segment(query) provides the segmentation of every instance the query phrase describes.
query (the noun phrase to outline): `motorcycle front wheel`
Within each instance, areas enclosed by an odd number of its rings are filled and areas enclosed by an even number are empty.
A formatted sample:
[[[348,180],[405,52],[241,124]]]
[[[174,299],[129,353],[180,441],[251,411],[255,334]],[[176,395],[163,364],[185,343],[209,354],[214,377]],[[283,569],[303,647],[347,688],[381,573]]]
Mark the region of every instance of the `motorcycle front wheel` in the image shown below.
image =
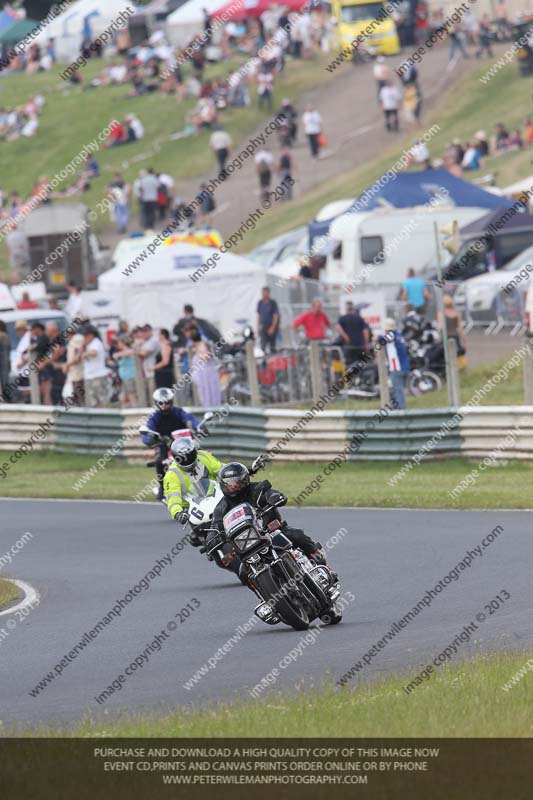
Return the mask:
[[[281,586],[278,585],[272,574],[268,569],[254,577],[254,581],[261,595],[267,601],[274,597],[278,597],[274,605],[276,612],[285,624],[291,626],[294,630],[301,631],[308,629],[310,622],[308,614],[304,609],[292,602],[286,597],[279,597]]]
[[[428,370],[417,370],[409,375],[407,382],[407,386],[410,393],[414,396],[420,396],[432,391],[439,391],[442,387],[442,382],[440,377],[435,373]]]

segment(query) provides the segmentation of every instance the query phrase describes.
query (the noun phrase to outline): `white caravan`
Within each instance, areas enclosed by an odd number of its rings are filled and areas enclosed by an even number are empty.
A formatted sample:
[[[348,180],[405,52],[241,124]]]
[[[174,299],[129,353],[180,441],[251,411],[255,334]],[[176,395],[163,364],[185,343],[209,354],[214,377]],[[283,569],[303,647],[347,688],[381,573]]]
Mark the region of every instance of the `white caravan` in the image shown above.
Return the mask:
[[[416,273],[434,273],[436,266],[436,245],[434,223],[440,228],[456,220],[460,227],[474,221],[487,213],[486,209],[474,207],[446,206],[424,206],[400,209],[394,208],[381,209],[362,213],[346,213],[332,221],[329,231],[330,246],[322,279],[325,283],[349,286],[400,284],[404,280],[408,269],[413,268]],[[448,252],[440,248],[443,266],[449,259]]]

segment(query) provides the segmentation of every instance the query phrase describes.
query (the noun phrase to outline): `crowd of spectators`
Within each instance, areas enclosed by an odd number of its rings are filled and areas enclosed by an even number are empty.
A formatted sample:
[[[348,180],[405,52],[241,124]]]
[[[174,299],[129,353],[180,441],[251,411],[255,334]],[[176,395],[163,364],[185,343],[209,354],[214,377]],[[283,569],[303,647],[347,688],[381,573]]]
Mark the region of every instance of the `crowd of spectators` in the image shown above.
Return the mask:
[[[32,137],[38,132],[39,126],[39,117],[45,104],[45,99],[42,95],[38,94],[31,97],[26,103],[16,107],[0,107],[0,140],[7,141],[12,141],[20,137]]]

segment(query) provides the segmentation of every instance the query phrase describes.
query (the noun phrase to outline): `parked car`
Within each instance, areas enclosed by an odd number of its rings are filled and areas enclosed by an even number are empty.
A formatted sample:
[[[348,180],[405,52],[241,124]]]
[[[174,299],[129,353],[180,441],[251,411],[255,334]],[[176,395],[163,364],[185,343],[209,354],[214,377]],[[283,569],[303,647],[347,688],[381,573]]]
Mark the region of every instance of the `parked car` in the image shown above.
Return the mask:
[[[502,269],[477,276],[464,282],[457,290],[454,297],[457,303],[465,303],[472,321],[492,321],[499,317],[503,316],[511,321],[520,321],[523,317],[523,311],[525,300],[525,294],[529,287],[530,279],[533,269],[533,247],[529,247],[517,256]]]

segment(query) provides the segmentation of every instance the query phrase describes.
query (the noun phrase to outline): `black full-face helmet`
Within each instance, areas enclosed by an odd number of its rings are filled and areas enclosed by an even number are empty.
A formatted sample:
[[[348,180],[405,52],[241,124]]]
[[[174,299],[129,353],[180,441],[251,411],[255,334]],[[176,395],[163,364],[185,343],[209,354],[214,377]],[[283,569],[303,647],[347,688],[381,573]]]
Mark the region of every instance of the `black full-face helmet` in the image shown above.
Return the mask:
[[[223,494],[227,497],[235,497],[250,484],[250,476],[248,468],[243,464],[239,462],[230,462],[223,467],[220,472],[218,478]]]

